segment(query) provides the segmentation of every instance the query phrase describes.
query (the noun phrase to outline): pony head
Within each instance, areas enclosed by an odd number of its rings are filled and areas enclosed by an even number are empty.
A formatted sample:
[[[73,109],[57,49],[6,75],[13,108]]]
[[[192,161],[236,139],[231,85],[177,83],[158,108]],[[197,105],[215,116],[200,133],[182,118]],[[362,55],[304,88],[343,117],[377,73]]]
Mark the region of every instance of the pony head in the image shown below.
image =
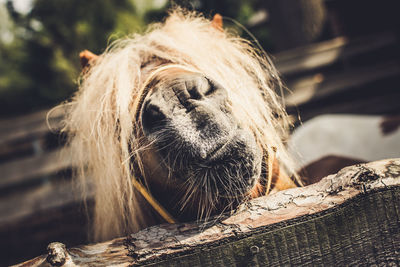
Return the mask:
[[[281,189],[295,185],[285,173],[293,174],[291,161],[284,145],[289,124],[280,99],[275,92],[280,83],[277,73],[266,55],[246,40],[223,29],[218,17],[211,21],[196,13],[178,9],[171,11],[165,22],[151,25],[146,33],[133,35],[115,42],[100,56],[85,56],[84,65],[90,61],[90,67],[83,72],[79,89],[71,102],[64,130],[68,132],[70,137],[68,148],[78,164],[77,175],[83,187],[89,183],[93,186],[95,203],[93,226],[95,240],[101,240],[134,232],[140,229],[163,221],[161,217],[182,220],[205,219],[212,215],[231,210],[248,199],[270,192],[272,188]],[[154,212],[157,206],[161,207],[161,212]]]

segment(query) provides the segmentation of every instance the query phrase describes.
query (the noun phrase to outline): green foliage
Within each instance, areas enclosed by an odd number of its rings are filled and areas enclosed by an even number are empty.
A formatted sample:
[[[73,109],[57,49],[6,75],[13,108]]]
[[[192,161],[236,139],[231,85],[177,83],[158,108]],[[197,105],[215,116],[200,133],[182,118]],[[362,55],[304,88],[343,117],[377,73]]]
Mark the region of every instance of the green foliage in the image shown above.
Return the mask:
[[[134,5],[128,0],[113,1],[109,0],[97,1],[59,0],[55,1],[49,0],[36,0],[28,14],[21,14],[14,10],[11,1],[7,3],[9,16],[8,20],[9,24],[8,30],[14,33],[11,43],[0,39],[0,116],[4,117],[13,114],[22,113],[56,104],[68,98],[74,91],[76,87],[75,82],[79,75],[80,70],[78,54],[84,49],[88,49],[96,53],[101,53],[107,45],[110,35],[116,31],[126,35],[132,28],[136,31],[143,26],[141,18],[136,15]]]
[[[3,117],[49,107],[68,99],[76,89],[76,83],[80,70],[78,55],[80,51],[87,49],[97,54],[102,53],[109,43],[116,39],[135,32],[141,32],[148,23],[161,20],[166,14],[166,9],[172,6],[171,2],[166,0],[89,0],[85,1],[73,0],[40,0],[32,1],[32,7],[28,13],[20,13],[14,9],[12,0],[8,0],[5,4],[0,4],[0,117]],[[176,1],[174,2],[188,8],[197,9],[209,17],[217,12],[235,19],[245,26],[256,10],[259,0],[187,1]]]

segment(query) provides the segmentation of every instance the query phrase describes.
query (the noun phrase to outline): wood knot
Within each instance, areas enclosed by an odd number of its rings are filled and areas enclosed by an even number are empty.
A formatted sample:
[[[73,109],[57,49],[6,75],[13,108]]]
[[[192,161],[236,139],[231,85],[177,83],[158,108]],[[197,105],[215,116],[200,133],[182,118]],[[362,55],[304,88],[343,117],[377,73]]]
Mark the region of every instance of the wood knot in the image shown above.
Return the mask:
[[[46,261],[53,266],[62,266],[66,262],[66,258],[67,254],[66,247],[63,243],[57,242],[52,242],[54,243],[50,243],[47,248],[48,254]]]
[[[253,256],[254,255],[258,254],[260,249],[258,248],[260,247],[253,245],[255,246],[251,246],[250,249],[251,252]]]

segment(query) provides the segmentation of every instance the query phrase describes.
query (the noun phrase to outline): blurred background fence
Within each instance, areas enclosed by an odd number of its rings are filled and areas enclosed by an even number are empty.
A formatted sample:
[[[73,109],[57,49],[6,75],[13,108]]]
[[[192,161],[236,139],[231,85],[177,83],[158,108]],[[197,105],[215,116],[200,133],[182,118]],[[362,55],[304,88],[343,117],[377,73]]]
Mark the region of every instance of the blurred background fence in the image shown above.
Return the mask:
[[[46,120],[46,114],[50,108],[69,98],[76,89],[80,70],[78,55],[81,50],[88,49],[98,54],[103,52],[107,45],[116,39],[135,32],[143,32],[147,24],[162,20],[172,3],[166,0],[102,0],[92,1],[64,0],[20,0],[8,1],[0,0],[0,252],[0,265],[16,263],[43,253],[47,243],[58,240],[69,247],[87,241],[87,220],[82,203],[78,197],[79,189],[74,187],[71,178],[71,162],[59,157],[59,151],[66,138],[57,132],[63,114],[61,109],[50,114],[49,123],[54,129],[49,129]],[[210,18],[215,12],[236,20],[253,33],[265,50],[271,54],[276,65],[290,91],[284,92],[288,111],[297,126],[300,118],[304,121],[325,113],[377,114],[384,115],[400,114],[400,74],[399,47],[400,20],[396,8],[396,1],[334,0],[223,0],[219,1],[203,0],[174,1],[182,6],[200,11]],[[224,24],[244,37],[251,39],[249,35],[227,19]]]

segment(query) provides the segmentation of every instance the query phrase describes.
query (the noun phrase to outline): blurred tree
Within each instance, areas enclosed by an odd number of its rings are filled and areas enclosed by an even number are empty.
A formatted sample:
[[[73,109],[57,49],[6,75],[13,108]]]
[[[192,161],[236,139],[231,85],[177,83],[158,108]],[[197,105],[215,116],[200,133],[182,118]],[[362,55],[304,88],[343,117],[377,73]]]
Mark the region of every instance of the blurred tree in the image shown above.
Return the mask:
[[[129,33],[141,31],[144,27],[146,11],[157,9],[162,9],[167,1],[146,1],[142,3],[130,0],[90,0],[86,1],[72,0],[38,0],[32,2],[32,8],[26,14],[22,14],[14,9],[13,1],[9,0],[5,5],[1,5],[0,14],[5,14],[0,32],[0,116],[4,117],[13,114],[23,113],[51,106],[64,100],[74,92],[80,69],[78,55],[81,50],[88,49],[96,53],[101,53],[110,42]],[[140,13],[135,10],[140,9]]]
[[[263,47],[271,47],[268,28],[265,27],[266,17],[261,0],[177,0],[173,1],[163,0],[90,0],[85,1],[73,0],[30,0],[31,5],[25,13],[13,7],[18,5],[18,0],[8,0],[0,3],[0,117],[23,113],[52,106],[68,98],[76,90],[76,82],[80,72],[78,55],[81,50],[88,49],[95,53],[102,53],[110,42],[129,33],[142,31],[146,24],[161,20],[166,14],[166,10],[175,4],[202,12],[209,17],[218,12],[224,16],[233,19],[248,28],[259,40]],[[243,29],[238,27],[228,19],[223,22],[226,26],[250,39]]]

